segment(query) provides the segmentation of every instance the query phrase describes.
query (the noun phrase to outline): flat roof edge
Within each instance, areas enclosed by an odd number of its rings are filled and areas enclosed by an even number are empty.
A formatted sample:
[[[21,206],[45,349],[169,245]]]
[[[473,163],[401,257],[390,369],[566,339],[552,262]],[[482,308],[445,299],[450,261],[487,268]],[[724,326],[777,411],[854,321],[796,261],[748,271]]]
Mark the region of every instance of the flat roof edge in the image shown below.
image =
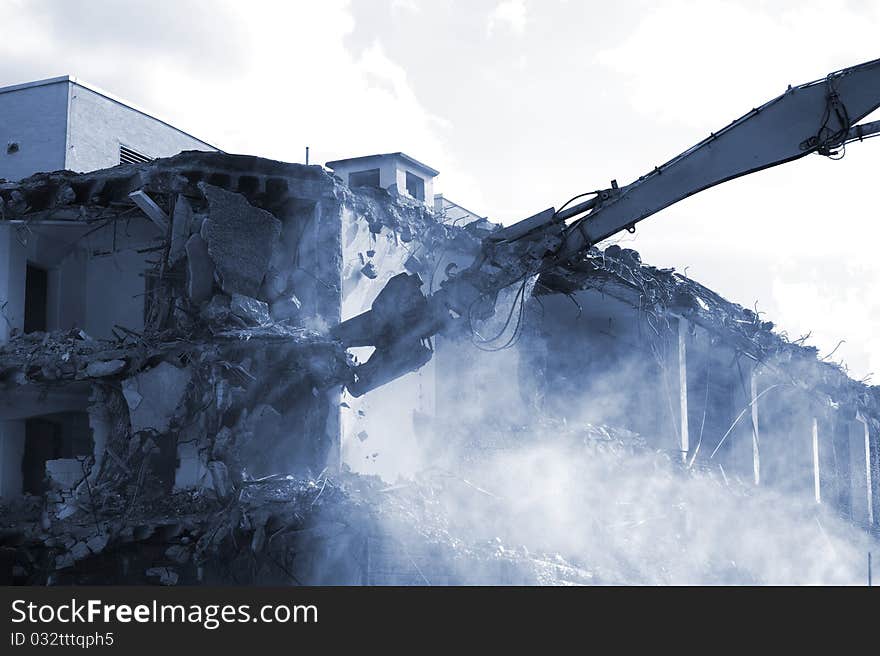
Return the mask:
[[[23,83],[0,87],[0,94],[17,91],[25,89],[51,85],[66,82],[72,82],[72,78],[68,75],[33,81]]]
[[[336,165],[376,159],[381,158],[395,158],[400,159],[414,167],[422,170],[434,176],[439,175],[439,171],[402,152],[394,152],[390,153],[381,153],[329,161],[324,164],[333,170]]]
[[[113,102],[117,103],[154,120],[184,135],[220,152],[222,152],[219,148],[167,122],[148,111],[103,89],[74,76],[67,76],[70,83],[81,87],[99,95]]]
[[[55,84],[66,83],[73,84],[97,94],[109,100],[132,110],[156,121],[198,142],[219,152],[224,152],[217,147],[156,116],[150,112],[97,86],[71,75],[66,75],[57,77],[23,83],[4,87],[0,87],[0,94]]]

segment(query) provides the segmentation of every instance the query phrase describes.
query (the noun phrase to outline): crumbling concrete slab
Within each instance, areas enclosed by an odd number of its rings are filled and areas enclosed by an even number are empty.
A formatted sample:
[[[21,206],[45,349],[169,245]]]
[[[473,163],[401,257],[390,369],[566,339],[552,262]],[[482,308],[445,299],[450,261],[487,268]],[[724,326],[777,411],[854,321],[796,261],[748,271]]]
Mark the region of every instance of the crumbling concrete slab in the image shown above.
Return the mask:
[[[179,368],[167,362],[162,362],[158,366],[123,381],[123,394],[128,405],[132,431],[154,430],[159,433],[166,432],[191,378],[191,371],[187,368]]]
[[[236,293],[256,298],[268,269],[273,247],[279,239],[282,223],[269,212],[253,206],[242,195],[203,183],[199,184],[208,201],[210,214],[202,226],[202,234],[207,244],[208,250],[215,264],[222,288],[228,294]]]

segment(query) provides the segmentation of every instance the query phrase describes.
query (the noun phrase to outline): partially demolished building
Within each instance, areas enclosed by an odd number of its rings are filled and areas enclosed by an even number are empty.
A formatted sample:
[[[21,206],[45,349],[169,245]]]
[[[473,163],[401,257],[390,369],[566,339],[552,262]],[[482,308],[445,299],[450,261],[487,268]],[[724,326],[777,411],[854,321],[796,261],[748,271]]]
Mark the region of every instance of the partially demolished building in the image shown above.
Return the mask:
[[[774,325],[750,310],[728,302],[710,290],[671,269],[658,269],[642,264],[637,252],[611,245],[602,252],[594,250],[579,263],[541,278],[534,299],[553,320],[538,321],[528,356],[547,412],[555,416],[571,416],[573,410],[559,400],[576,390],[604,401],[591,409],[589,402],[576,414],[663,439],[652,446],[669,450],[688,467],[715,468],[725,477],[735,476],[754,485],[767,486],[832,505],[855,524],[873,531],[878,500],[878,435],[880,412],[878,389],[850,379],[840,365],[817,358],[816,349],[773,331]],[[592,376],[581,372],[611,370],[617,374]]]
[[[185,152],[174,157],[86,173],[44,173],[0,185],[0,481],[4,565],[15,582],[226,582],[361,583],[591,581],[592,574],[568,563],[471,549],[417,530],[426,507],[389,501],[387,484],[353,471],[370,471],[372,436],[384,430],[400,434],[401,448],[430,455],[412,467],[442,463],[462,473],[479,471],[481,450],[501,448],[535,418],[553,418],[563,432],[574,426],[610,426],[641,437],[644,450],[670,453],[683,469],[714,470],[727,479],[812,497],[869,531],[877,526],[880,396],[804,345],[773,332],[773,326],[680,274],[643,265],[636,252],[613,246],[541,275],[521,309],[512,348],[488,352],[472,340],[437,337],[431,364],[357,400],[345,392],[356,356],[328,337],[328,328],[367,309],[390,276],[409,270],[434,289],[451,263],[469,261],[493,226],[486,221],[445,222],[423,202],[370,187],[351,188],[321,168],[218,153]],[[400,509],[394,524],[419,537],[400,558],[400,533],[370,519],[389,511],[383,504]],[[436,565],[463,558],[477,564],[478,578],[461,578]]]

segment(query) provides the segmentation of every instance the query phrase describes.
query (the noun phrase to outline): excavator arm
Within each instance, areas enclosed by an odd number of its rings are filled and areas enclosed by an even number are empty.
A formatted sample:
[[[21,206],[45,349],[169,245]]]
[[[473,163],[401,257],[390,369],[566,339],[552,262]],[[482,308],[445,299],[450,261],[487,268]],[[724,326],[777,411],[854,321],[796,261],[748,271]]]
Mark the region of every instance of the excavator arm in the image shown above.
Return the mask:
[[[811,153],[833,156],[854,135],[859,134],[856,123],[880,106],[880,59],[833,73],[821,80],[788,89],[785,93],[748,113],[676,157],[623,188],[610,190],[585,219],[578,221],[568,229],[565,252],[575,254],[585,247],[599,242],[675,203],[701,191],[732,179],[801,158]],[[865,136],[866,126],[860,131]]]
[[[415,274],[401,274],[391,279],[368,311],[338,325],[332,334],[347,346],[375,346],[373,356],[355,370],[355,380],[347,386],[356,397],[425,364],[431,357],[429,337],[451,329],[455,324],[491,317],[498,291],[552,266],[562,264],[583,254],[593,245],[624,230],[634,231],[636,223],[683,199],[720,183],[812,154],[837,157],[847,143],[880,134],[880,121],[861,125],[857,123],[880,106],[880,59],[829,74],[824,79],[787,89],[784,94],[751,111],[674,158],[621,188],[614,180],[609,188],[581,195],[591,197],[574,205],[548,209],[486,237],[480,254],[468,269],[447,278],[436,292],[426,297],[421,291],[421,280]]]

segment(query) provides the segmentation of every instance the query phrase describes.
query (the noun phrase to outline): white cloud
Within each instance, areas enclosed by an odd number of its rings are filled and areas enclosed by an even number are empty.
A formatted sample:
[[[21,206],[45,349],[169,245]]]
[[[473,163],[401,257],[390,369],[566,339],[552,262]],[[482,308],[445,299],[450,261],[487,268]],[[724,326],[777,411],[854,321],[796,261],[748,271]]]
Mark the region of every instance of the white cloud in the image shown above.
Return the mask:
[[[421,6],[414,0],[392,0],[391,4],[392,10],[409,11],[407,12],[418,13],[421,11]]]
[[[794,337],[812,330],[812,342],[826,355],[844,338],[833,359],[843,359],[857,378],[880,368],[880,309],[871,301],[880,282],[880,266],[874,264],[879,233],[876,207],[869,194],[880,159],[880,142],[851,145],[842,163],[814,156],[730,182],[680,203],[641,224],[636,244],[648,261],[678,266],[692,264],[689,274],[746,306],[757,300],[766,317]],[[627,110],[639,118],[631,130],[638,138],[640,152],[632,151],[632,162],[648,170],[794,84],[815,80],[834,70],[876,58],[880,11],[874,2],[858,7],[844,0],[805,1],[758,6],[729,0],[674,0],[644,13],[630,34],[596,56],[595,62],[615,75]],[[825,40],[820,48],[803,35],[821,31],[830,14],[847,29],[844,38]],[[821,266],[814,265],[821,252]],[[850,273],[857,264],[859,275]]]
[[[496,6],[489,15],[487,25],[487,31],[490,35],[494,33],[497,25],[504,24],[515,34],[520,35],[524,33],[528,21],[527,8],[524,0],[501,0]]]
[[[345,43],[355,26],[348,3],[341,0],[250,3],[211,2],[209,8],[200,0],[139,3],[133,0],[125,12],[97,10],[98,2],[43,0],[31,2],[0,0],[6,34],[0,42],[0,85],[70,73],[121,96],[225,150],[253,154],[289,161],[302,161],[307,144],[314,162],[368,153],[405,150],[443,170],[456,167],[446,143],[448,124],[427,110],[413,90],[406,68],[389,58],[378,39],[361,52],[352,52]],[[169,16],[195,27],[184,34],[170,34],[161,16]],[[143,46],[159,39],[162,44],[144,53]],[[140,20],[130,21],[131,10]]]
[[[634,107],[657,121],[718,128],[752,108],[755,102],[780,95],[788,85],[810,81],[834,70],[877,57],[877,29],[880,16],[876,7],[855,8],[846,0],[810,0],[758,8],[749,3],[729,0],[670,0],[643,12],[637,25],[625,38],[597,54],[595,61],[626,80]],[[845,37],[825,39],[819,47],[804,35],[819,33],[827,28],[830,15],[838,25],[846,25]]]

